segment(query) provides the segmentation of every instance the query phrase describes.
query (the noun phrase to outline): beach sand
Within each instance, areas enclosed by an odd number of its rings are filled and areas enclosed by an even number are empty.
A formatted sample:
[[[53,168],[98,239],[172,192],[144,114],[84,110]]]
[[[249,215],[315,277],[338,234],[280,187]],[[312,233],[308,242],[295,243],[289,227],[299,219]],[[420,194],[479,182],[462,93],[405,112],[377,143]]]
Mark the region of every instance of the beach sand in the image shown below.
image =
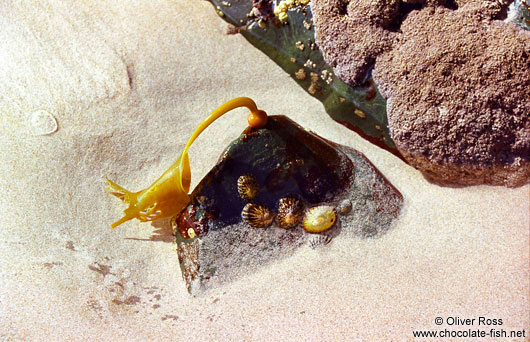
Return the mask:
[[[311,97],[274,63],[242,38],[225,34],[226,24],[207,1],[91,2],[67,3],[50,1],[1,4],[0,57],[0,207],[3,212],[0,235],[0,340],[57,341],[146,341],[150,340],[215,341],[420,341],[412,336],[415,330],[505,329],[530,331],[530,267],[529,263],[530,185],[512,189],[492,186],[446,187],[427,182],[420,173],[392,155],[372,145],[328,117],[321,103]],[[175,161],[193,129],[216,107],[236,96],[249,96],[270,114],[284,114],[323,137],[359,150],[402,192],[406,202],[396,226],[375,240],[340,236],[318,250],[303,246],[292,256],[273,263],[252,274],[244,274],[234,282],[193,297],[186,290],[167,221],[148,223],[131,221],[111,231],[109,225],[121,216],[124,204],[104,191],[106,177],[131,190],[144,189]],[[246,128],[246,110],[239,109],[215,122],[191,147],[192,189],[215,163],[222,150]],[[448,325],[446,317],[475,318],[474,325]],[[502,325],[478,325],[478,318],[502,319]],[[435,317],[443,317],[444,325],[436,326]],[[523,338],[506,340],[529,341]]]

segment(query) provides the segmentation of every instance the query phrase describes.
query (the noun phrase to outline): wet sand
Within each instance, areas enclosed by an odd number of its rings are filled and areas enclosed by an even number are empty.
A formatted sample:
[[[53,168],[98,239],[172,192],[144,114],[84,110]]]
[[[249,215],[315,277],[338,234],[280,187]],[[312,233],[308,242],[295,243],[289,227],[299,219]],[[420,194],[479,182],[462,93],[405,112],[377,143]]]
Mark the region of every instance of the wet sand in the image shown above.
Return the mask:
[[[436,329],[435,317],[488,318],[503,319],[503,326],[469,326],[475,329],[524,329],[530,335],[530,267],[529,263],[530,185],[514,189],[486,186],[455,188],[433,185],[399,159],[359,138],[356,134],[329,119],[321,103],[312,98],[271,61],[239,36],[225,36],[225,24],[207,1],[158,1],[142,4],[134,2],[108,3],[85,2],[66,5],[51,1],[38,4],[3,4],[0,37],[0,102],[0,207],[4,212],[0,233],[0,340],[132,340],[299,341],[303,340],[414,341],[413,330]],[[361,150],[402,193],[406,202],[398,223],[380,238],[368,239],[339,236],[322,249],[301,248],[291,257],[272,263],[255,274],[246,274],[234,282],[193,297],[187,294],[167,221],[149,223],[129,222],[112,231],[109,225],[121,216],[124,205],[104,191],[105,176],[132,190],[144,189],[174,162],[194,128],[217,106],[236,96],[250,96],[269,114],[284,114],[327,139]],[[190,150],[193,188],[215,163],[220,153],[246,127],[246,110],[240,109],[219,120],[201,136]],[[45,109],[58,122],[57,132],[39,136],[49,128],[50,121],[36,120],[32,113]],[[469,327],[444,325],[440,328],[464,329]]]

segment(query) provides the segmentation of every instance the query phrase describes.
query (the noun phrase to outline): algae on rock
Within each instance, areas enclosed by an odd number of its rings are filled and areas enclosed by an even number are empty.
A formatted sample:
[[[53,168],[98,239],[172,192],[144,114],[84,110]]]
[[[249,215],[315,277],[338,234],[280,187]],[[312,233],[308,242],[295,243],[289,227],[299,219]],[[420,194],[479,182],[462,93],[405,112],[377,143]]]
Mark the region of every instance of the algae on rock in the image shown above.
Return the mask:
[[[386,114],[386,101],[380,94],[369,73],[361,85],[356,87],[351,87],[335,76],[332,67],[325,62],[321,52],[315,42],[315,34],[311,9],[310,5],[296,7],[286,12],[287,19],[284,24],[278,21],[272,13],[272,0],[253,1],[236,1],[229,2],[217,0],[209,0],[226,21],[237,28],[231,31],[241,33],[249,42],[268,56],[285,71],[302,87],[311,95],[321,101],[330,117],[353,130],[369,141],[399,156],[388,130],[388,122]]]

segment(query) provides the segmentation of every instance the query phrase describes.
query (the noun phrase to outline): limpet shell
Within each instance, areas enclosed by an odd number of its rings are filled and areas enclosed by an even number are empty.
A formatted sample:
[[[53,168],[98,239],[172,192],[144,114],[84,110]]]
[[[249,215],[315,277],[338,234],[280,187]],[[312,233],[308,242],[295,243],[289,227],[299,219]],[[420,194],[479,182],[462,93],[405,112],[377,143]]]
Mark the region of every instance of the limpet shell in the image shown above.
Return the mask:
[[[274,220],[274,215],[272,211],[265,207],[261,205],[252,203],[248,203],[243,209],[241,215],[244,221],[251,226],[261,228],[269,226]]]
[[[290,228],[296,226],[300,221],[303,215],[304,207],[302,201],[296,198],[292,197],[287,197],[285,198],[281,198],[278,203],[278,209],[277,222],[280,227],[285,228]]]
[[[303,220],[303,226],[305,230],[311,233],[319,233],[327,230],[333,226],[336,221],[336,212],[333,206],[322,205],[311,208],[307,211],[305,216]]]
[[[243,175],[238,178],[237,183],[237,189],[239,194],[241,198],[247,201],[254,199],[257,195],[259,191],[259,185],[255,177],[251,175]]]

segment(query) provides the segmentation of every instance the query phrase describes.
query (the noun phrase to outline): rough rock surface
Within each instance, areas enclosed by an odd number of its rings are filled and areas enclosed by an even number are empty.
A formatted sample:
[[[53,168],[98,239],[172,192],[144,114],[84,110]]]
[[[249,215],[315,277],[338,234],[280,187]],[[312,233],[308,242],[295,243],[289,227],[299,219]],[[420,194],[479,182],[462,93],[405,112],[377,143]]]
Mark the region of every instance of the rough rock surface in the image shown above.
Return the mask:
[[[510,24],[497,20],[505,15],[509,1],[462,1],[401,3],[396,7],[401,8],[387,27],[374,28],[378,22],[388,23],[389,19],[379,2],[347,1],[339,2],[316,0],[315,5],[315,23],[322,49],[328,61],[337,68],[336,73],[354,86],[365,75],[359,72],[373,68],[373,76],[382,94],[388,101],[389,126],[396,145],[408,162],[436,181],[464,184],[489,184],[517,186],[527,183],[530,178],[530,102],[524,96],[530,87],[530,33]],[[380,40],[381,49],[375,50],[378,40],[366,45],[358,36],[359,28],[351,23],[360,23],[359,15],[365,16],[364,23],[359,25],[372,32],[368,36],[378,39],[374,34],[383,30],[394,37],[390,44],[388,39]],[[370,6],[383,17],[378,21],[357,7]],[[372,63],[356,53],[359,49],[370,55]],[[355,28],[348,30],[337,30],[344,22]],[[387,8],[396,8],[393,1],[383,1]],[[357,60],[349,68],[341,63],[348,64],[348,58]],[[339,13],[341,7],[347,6],[347,13]],[[336,40],[349,42],[341,45],[332,42]],[[399,31],[389,32],[399,24]]]
[[[448,0],[313,0],[312,5],[314,17],[316,41],[324,55],[326,62],[332,66],[337,76],[352,86],[360,85],[365,79],[375,63],[377,57],[384,52],[390,50],[399,37],[399,25],[408,12],[424,5],[431,6],[437,4],[450,5]]]
[[[316,41],[322,52],[327,63],[333,67],[336,75],[350,85],[357,85],[363,82],[375,62],[375,58],[382,53],[390,49],[396,36],[389,28],[398,12],[398,1],[391,1],[377,0],[374,5],[369,1],[318,0],[312,2],[313,6]]]
[[[374,70],[374,77],[380,86],[381,93],[388,99],[388,116],[393,138],[399,150],[411,164],[436,180],[470,184],[485,183],[518,186],[528,182],[530,171],[530,101],[523,96],[530,88],[530,33],[500,21],[479,21],[469,13],[477,12],[476,5],[471,3],[455,11],[441,8],[412,12],[401,27],[403,32],[400,44],[379,59]],[[435,38],[429,32],[438,32]]]

